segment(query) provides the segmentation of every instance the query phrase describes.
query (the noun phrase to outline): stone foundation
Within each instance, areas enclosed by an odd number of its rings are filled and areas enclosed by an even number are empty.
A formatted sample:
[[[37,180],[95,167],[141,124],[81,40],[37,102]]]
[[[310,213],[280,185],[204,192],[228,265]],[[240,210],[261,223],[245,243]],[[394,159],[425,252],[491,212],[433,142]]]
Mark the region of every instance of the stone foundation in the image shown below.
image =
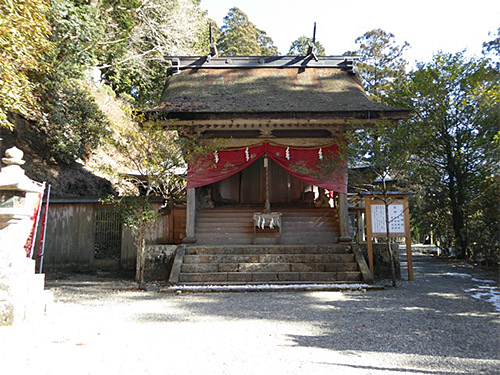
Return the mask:
[[[387,243],[372,243],[374,262],[374,280],[382,280],[391,279],[391,270],[390,266],[389,255],[387,251]],[[401,273],[399,257],[399,246],[396,242],[391,245],[395,266],[396,279],[401,280]],[[360,243],[360,247],[362,251],[367,263],[368,263],[367,249],[367,243]]]
[[[146,282],[151,281],[167,281],[170,275],[175,256],[177,245],[146,245],[146,261],[144,275],[144,279]]]

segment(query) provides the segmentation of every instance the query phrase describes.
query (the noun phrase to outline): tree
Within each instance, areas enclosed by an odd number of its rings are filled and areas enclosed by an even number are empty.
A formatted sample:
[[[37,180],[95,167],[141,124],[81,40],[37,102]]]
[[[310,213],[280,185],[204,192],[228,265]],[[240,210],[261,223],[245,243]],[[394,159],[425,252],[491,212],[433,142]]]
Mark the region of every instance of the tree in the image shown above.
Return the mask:
[[[135,25],[128,38],[124,54],[117,59],[110,55],[110,61],[103,62],[99,67],[103,73],[103,77],[121,97],[140,106],[150,106],[156,103],[163,89],[165,78],[165,56],[178,55],[190,55],[201,53],[202,46],[200,42],[206,33],[206,16],[199,6],[199,1],[193,0],[148,0],[135,10]]]
[[[148,226],[159,214],[150,202],[152,198],[159,197],[172,202],[180,197],[184,189],[184,176],[182,172],[185,166],[180,146],[183,140],[175,133],[158,125],[153,122],[145,123],[138,117],[142,124],[122,129],[120,136],[115,138],[113,143],[116,148],[128,156],[136,172],[125,177],[124,192],[122,197],[109,196],[105,203],[113,203],[118,210],[123,222],[132,232],[137,251],[136,264],[136,279],[141,289],[144,282],[146,235]]]
[[[44,59],[45,55],[50,52],[53,44],[49,40],[51,28],[45,16],[50,2],[46,0],[32,0],[28,1],[18,0],[0,0],[0,127],[12,128],[13,124],[9,122],[7,116],[7,112],[15,112],[32,119],[34,111],[39,112],[39,108],[36,99],[36,88],[32,76],[43,74],[48,67]]]
[[[267,56],[274,56],[278,55],[278,48],[275,46],[273,41],[271,37],[269,37],[265,31],[258,29],[256,29],[257,40],[260,47],[260,55]]]
[[[294,41],[291,45],[289,50],[287,54],[293,56],[305,56],[308,50],[309,44],[312,40],[311,38],[305,36],[301,36]],[[317,39],[314,44],[317,50],[317,56],[325,56],[325,49]]]
[[[451,54],[437,53],[431,62],[418,64],[417,69],[409,74],[408,79],[400,78],[387,95],[390,104],[410,106],[414,109],[407,125],[408,130],[411,134],[413,148],[411,181],[428,203],[425,208],[429,210],[420,215],[435,215],[436,210],[441,213],[440,221],[448,223],[452,230],[452,237],[443,239],[455,248],[457,256],[463,258],[472,256],[475,233],[479,228],[474,226],[472,222],[480,223],[472,218],[483,214],[477,210],[477,203],[487,192],[482,186],[493,176],[498,174],[497,162],[498,158],[498,130],[500,89],[498,74],[485,59],[466,58],[463,53]],[[447,233],[445,225],[438,229],[443,234]],[[495,183],[490,183],[488,189],[492,189]]]
[[[497,31],[497,34],[495,39],[483,43],[483,52],[487,53],[491,53],[500,56],[500,27]]]
[[[230,56],[249,56],[272,55],[277,55],[277,47],[275,47],[271,38],[263,31],[259,29],[251,22],[246,14],[238,8],[234,7],[229,10],[228,14],[224,17],[223,24],[220,30],[221,34],[218,46],[221,55]]]
[[[395,79],[404,75],[407,63],[403,56],[404,51],[410,46],[406,41],[401,45],[396,42],[393,34],[380,29],[374,29],[357,38],[355,42],[359,45],[357,53],[361,56],[355,67],[362,78],[364,88],[374,100],[380,100],[384,95],[388,85]]]
[[[386,236],[387,252],[390,260],[392,285],[396,287],[396,275],[390,235],[389,207],[394,200],[391,192],[403,190],[405,177],[408,172],[409,162],[412,149],[410,135],[403,121],[393,122],[378,120],[369,128],[347,131],[346,136],[346,142],[343,147],[343,152],[349,165],[359,165],[364,168],[352,168],[349,172],[349,185],[354,191],[379,192],[377,199],[384,203],[386,223]]]

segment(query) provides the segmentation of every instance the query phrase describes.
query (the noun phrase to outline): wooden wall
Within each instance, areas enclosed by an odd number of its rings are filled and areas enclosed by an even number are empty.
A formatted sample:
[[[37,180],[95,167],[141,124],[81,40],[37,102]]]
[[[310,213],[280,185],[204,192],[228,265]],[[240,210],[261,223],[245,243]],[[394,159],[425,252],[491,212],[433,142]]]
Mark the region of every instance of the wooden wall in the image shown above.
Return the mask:
[[[94,255],[94,219],[95,215],[94,204],[85,203],[75,204],[63,204],[51,203],[49,207],[49,212],[46,227],[46,241],[44,255],[44,267],[48,269],[52,268],[84,271],[92,268]]]
[[[53,201],[49,207],[49,213],[46,227],[46,239],[44,259],[44,269],[48,271],[54,270],[69,271],[92,271],[98,269],[112,269],[131,270],[135,269],[136,252],[133,237],[128,228],[122,226],[121,251],[119,260],[102,261],[94,259],[95,234],[94,229],[96,210],[103,207],[99,202],[83,202]],[[147,237],[147,244],[168,244],[168,215],[162,215],[148,228]],[[156,208],[160,207],[160,203],[155,203]]]

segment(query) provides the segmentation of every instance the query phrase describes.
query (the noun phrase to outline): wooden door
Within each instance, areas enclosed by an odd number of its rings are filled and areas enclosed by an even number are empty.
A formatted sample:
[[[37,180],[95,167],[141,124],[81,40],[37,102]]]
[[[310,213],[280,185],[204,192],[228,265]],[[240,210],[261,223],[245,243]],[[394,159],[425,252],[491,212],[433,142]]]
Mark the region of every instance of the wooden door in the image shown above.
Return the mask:
[[[186,208],[181,208],[177,209],[171,209],[168,219],[168,242],[174,244],[181,244],[186,235]]]

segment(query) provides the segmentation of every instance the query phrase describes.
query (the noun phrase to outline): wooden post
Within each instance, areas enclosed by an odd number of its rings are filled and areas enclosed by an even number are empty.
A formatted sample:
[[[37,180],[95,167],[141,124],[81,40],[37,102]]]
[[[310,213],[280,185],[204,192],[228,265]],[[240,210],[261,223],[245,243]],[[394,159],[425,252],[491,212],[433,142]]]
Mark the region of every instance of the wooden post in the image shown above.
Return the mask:
[[[340,231],[340,235],[339,242],[350,242],[353,240],[349,234],[349,221],[348,208],[347,193],[339,193],[339,209]]]
[[[270,201],[269,180],[269,160],[266,153],[263,160],[264,160],[265,178],[265,213],[268,214],[270,213]]]
[[[364,238],[363,233],[364,235],[364,230],[363,215],[361,211],[358,211],[357,214],[357,239],[358,243],[363,242]]]
[[[195,226],[196,204],[196,192],[195,188],[190,188],[192,189],[187,189],[187,195],[186,218],[186,236],[183,242],[188,243],[192,243],[196,242],[195,231]]]
[[[408,281],[414,281],[413,270],[412,259],[411,238],[410,221],[409,216],[409,212],[408,199],[405,197],[403,200],[404,223],[405,227],[405,233],[406,251],[407,257]]]
[[[369,268],[372,276],[374,279],[374,266],[373,261],[372,238],[372,222],[371,213],[370,196],[365,196],[365,219],[366,225],[367,247],[367,252],[369,264]]]

